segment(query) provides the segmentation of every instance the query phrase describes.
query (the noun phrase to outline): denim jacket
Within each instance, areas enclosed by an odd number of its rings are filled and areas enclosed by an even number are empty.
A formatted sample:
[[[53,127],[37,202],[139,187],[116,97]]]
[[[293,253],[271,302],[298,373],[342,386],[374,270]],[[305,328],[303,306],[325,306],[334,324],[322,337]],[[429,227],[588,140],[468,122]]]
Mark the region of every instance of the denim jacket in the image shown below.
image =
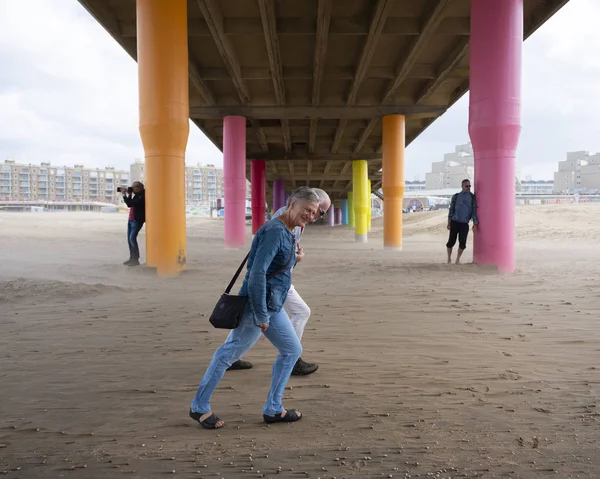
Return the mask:
[[[291,285],[291,269],[295,262],[296,247],[294,236],[280,220],[272,220],[265,223],[257,232],[251,246],[247,266],[247,272],[239,292],[239,296],[248,296],[248,304],[253,317],[253,322],[257,325],[269,322],[270,317],[279,312],[282,308]],[[267,281],[267,276],[289,263],[288,267],[278,273]]]
[[[468,223],[472,219],[474,225],[478,225],[477,207],[477,203],[475,194],[468,192],[461,192],[453,195],[449,209],[448,221],[452,220],[461,223]]]

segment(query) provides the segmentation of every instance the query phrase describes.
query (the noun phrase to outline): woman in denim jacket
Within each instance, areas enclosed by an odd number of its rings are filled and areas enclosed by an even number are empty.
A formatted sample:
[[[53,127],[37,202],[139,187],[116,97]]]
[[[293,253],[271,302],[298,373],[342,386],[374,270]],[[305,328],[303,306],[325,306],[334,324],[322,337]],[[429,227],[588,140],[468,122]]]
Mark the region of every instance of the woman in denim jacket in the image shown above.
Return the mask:
[[[252,243],[247,265],[247,272],[239,294],[248,297],[246,310],[238,328],[232,330],[224,344],[217,349],[193,399],[190,409],[189,416],[207,429],[215,429],[225,426],[224,422],[211,412],[210,399],[228,367],[251,349],[263,333],[279,352],[273,366],[272,382],[262,413],[266,423],[298,421],[302,416],[300,412],[293,410],[285,410],[282,404],[283,392],[294,366],[302,351],[301,344],[283,307],[291,282],[291,270],[296,261],[296,246],[293,231],[295,227],[302,227],[311,222],[317,213],[319,205],[319,198],[312,188],[302,187],[291,193],[288,210],[275,220],[267,222],[258,230]]]

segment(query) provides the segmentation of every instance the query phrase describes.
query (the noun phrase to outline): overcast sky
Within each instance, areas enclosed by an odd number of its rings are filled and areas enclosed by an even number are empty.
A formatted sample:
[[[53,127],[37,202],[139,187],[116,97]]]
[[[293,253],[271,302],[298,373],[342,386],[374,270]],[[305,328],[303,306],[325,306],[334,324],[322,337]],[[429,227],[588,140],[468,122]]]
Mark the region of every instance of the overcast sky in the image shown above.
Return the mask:
[[[137,65],[75,0],[0,0],[0,162],[9,158],[26,163],[48,161],[58,165],[81,163],[93,167],[114,166],[125,170],[134,159],[143,157],[138,128]],[[524,44],[522,130],[517,159],[523,176],[530,175],[537,179],[551,179],[558,161],[564,158],[566,151],[583,150],[600,151],[600,34],[597,23],[600,13],[600,0],[572,0]],[[412,180],[418,175],[422,179],[433,161],[440,161],[444,153],[454,151],[454,145],[468,142],[468,94],[431,126],[407,150],[406,180]],[[187,164],[206,163],[222,164],[222,154],[192,124],[187,153]]]

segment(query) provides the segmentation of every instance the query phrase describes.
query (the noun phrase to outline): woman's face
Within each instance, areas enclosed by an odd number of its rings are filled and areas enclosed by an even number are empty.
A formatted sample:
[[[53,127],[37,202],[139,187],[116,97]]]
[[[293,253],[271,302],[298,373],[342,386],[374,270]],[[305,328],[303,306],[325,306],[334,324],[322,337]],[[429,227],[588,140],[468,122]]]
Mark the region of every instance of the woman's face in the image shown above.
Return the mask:
[[[289,217],[294,227],[298,226],[303,227],[308,223],[312,222],[317,214],[319,206],[318,202],[302,202],[292,201],[288,210]]]

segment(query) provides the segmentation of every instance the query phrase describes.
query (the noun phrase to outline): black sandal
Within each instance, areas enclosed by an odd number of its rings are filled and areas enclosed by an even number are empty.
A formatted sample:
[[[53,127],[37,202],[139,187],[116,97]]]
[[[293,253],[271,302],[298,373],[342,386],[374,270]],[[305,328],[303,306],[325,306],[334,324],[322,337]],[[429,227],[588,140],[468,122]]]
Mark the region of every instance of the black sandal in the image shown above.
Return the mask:
[[[193,412],[190,408],[189,414],[190,418],[196,421],[203,427],[207,429],[216,429],[224,427],[224,425],[220,426],[217,426],[217,423],[222,420],[214,414],[214,413],[202,421],[200,420],[201,416],[206,413],[201,413]]]
[[[291,409],[286,411],[286,413],[282,418],[281,414],[273,415],[267,415],[263,414],[263,418],[266,423],[270,424],[280,422],[295,422],[301,419],[303,416],[302,414],[298,414],[295,409]]]

